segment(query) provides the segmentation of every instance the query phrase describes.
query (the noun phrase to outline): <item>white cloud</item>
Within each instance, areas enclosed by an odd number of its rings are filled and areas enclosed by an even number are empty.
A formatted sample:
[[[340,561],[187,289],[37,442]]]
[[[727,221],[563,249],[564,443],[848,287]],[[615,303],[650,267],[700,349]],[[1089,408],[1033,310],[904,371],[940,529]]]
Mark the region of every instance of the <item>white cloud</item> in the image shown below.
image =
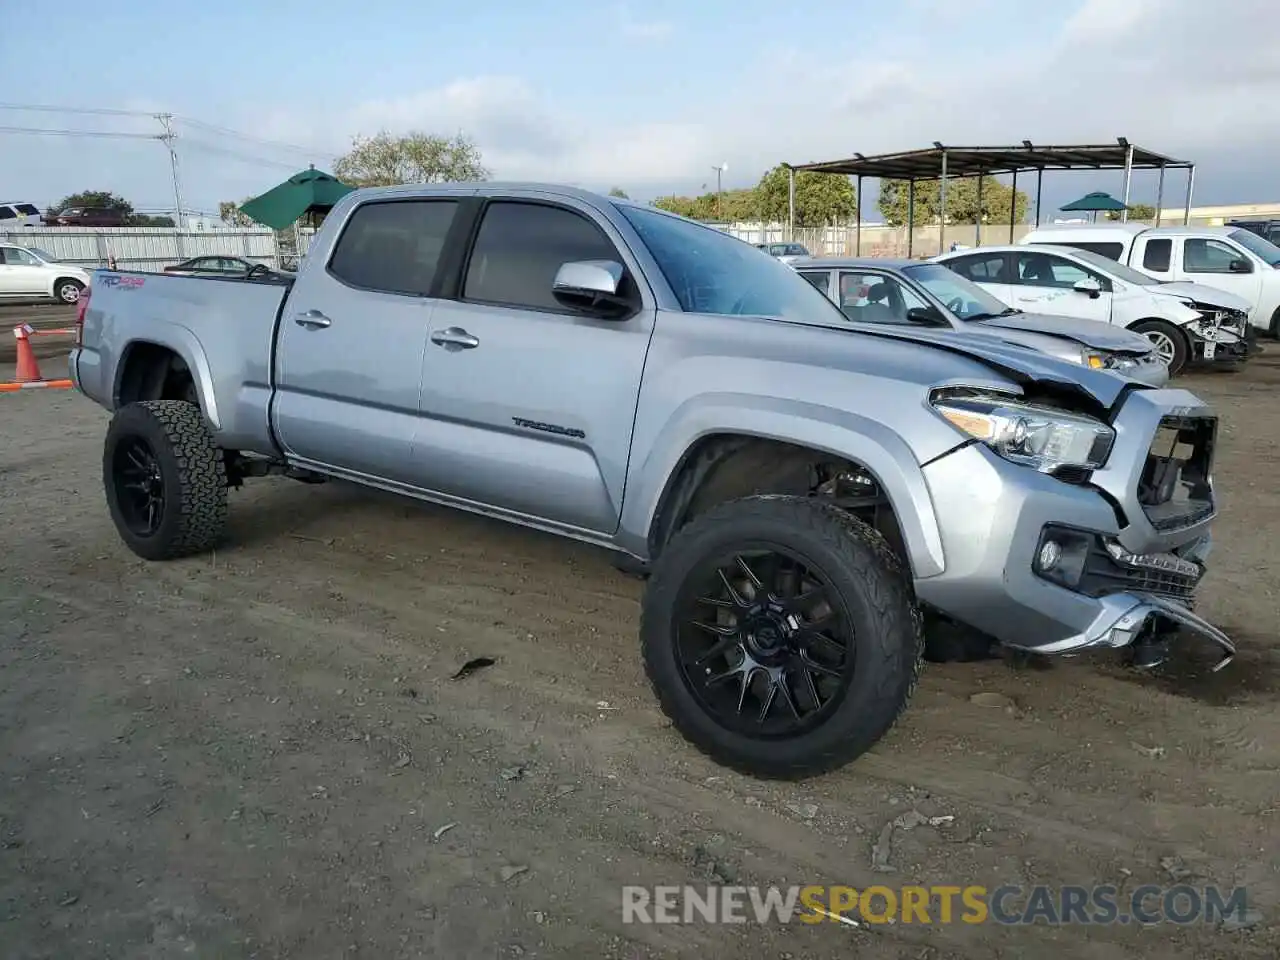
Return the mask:
[[[736,181],[745,182],[779,161],[801,162],[925,146],[935,140],[959,144],[1108,142],[1121,135],[1143,146],[1198,162],[1203,186],[1216,168],[1240,170],[1245,162],[1260,164],[1257,190],[1267,189],[1272,157],[1280,147],[1280,128],[1265,119],[1280,96],[1280,64],[1272,56],[1280,9],[1275,0],[1234,0],[1216,5],[1199,0],[1087,0],[1037,47],[1001,51],[997,32],[986,51],[935,42],[923,52],[913,45],[850,49],[816,58],[799,49],[775,52],[742,88],[722,91],[720,103],[702,103],[686,117],[670,114],[670,103],[656,103],[650,114],[578,115],[562,109],[518,76],[477,76],[418,93],[358,104],[341,117],[327,116],[299,129],[291,116],[280,116],[268,136],[313,143],[323,130],[361,131],[423,129],[446,133],[462,130],[476,138],[496,176],[622,186],[641,191],[649,185],[705,183],[704,169],[727,158]],[[1014,16],[1020,4],[989,4],[986,17]]]
[[[665,39],[673,32],[674,26],[670,21],[662,20],[639,21],[633,17],[626,6],[619,6],[616,14],[623,35],[633,39],[642,40],[656,40]]]

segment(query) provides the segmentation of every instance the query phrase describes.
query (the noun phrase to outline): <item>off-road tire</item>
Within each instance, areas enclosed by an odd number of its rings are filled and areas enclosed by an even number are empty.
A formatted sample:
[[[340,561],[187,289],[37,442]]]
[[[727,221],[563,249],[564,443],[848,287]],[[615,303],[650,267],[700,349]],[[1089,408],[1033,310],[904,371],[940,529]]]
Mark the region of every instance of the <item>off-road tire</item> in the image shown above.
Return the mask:
[[[1167,338],[1172,343],[1174,354],[1168,366],[1170,379],[1182,373],[1191,357],[1191,344],[1186,334],[1174,325],[1160,319],[1146,319],[1133,324],[1130,329],[1150,339],[1150,334],[1159,334]]]
[[[766,495],[734,500],[708,510],[679,529],[655,562],[642,603],[641,638],[644,667],[663,711],[686,740],[720,764],[752,776],[773,779],[799,779],[820,774],[849,763],[874,745],[893,725],[911,697],[919,677],[923,651],[922,620],[904,567],[880,533],[837,507],[816,498]],[[754,739],[724,727],[704,710],[685,682],[677,650],[675,625],[679,595],[684,581],[708,558],[760,541],[784,546],[820,572],[846,605],[854,631],[855,671],[845,696],[825,722],[808,732],[783,740]]]
[[[108,429],[103,456],[103,481],[110,513],[120,536],[133,553],[149,561],[169,560],[213,549],[223,536],[227,521],[227,477],[223,453],[217,446],[198,406],[179,400],[152,400],[128,404],[116,412]],[[113,457],[117,444],[129,437],[142,437],[156,454],[164,484],[165,504],[159,527],[153,535],[142,537],[132,532],[124,521],[113,480]]]

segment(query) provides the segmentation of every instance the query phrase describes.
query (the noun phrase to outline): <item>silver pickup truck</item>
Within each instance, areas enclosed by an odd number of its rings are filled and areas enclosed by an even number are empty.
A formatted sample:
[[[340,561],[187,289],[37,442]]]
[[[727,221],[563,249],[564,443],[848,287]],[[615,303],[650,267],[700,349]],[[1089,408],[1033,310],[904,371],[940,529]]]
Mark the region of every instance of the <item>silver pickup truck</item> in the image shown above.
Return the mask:
[[[1209,554],[1216,417],[1189,391],[1157,388],[990,339],[898,327],[856,332],[833,303],[792,269],[737,239],[650,207],[553,185],[486,183],[356,190],[333,209],[295,277],[201,278],[100,271],[94,275],[69,367],[80,392],[114,412],[102,458],[107,507],[125,544],[154,561],[211,549],[223,537],[230,487],[272,472],[310,481],[338,478],[515,522],[610,549],[648,569],[639,633],[644,663],[658,699],[678,730],[719,762],[758,776],[801,778],[860,756],[888,730],[911,696],[922,661],[924,612],[947,618],[1010,647],[1052,654],[1127,647],[1141,664],[1160,660],[1180,626],[1233,655],[1232,641],[1190,609]]]

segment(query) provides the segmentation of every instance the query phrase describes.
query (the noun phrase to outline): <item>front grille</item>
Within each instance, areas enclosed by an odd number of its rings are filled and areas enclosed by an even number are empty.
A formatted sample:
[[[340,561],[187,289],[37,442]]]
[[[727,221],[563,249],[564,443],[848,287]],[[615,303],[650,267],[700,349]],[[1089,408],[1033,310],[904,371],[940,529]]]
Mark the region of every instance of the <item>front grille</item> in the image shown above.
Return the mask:
[[[1138,485],[1137,498],[1150,523],[1159,531],[1170,531],[1192,525],[1212,515],[1214,511],[1211,477],[1218,419],[1212,416],[1190,417],[1167,416],[1163,418],[1149,449]]]
[[[1096,537],[1089,548],[1078,590],[1092,596],[1101,596],[1111,593],[1130,591],[1144,592],[1180,601],[1190,601],[1203,572],[1202,565],[1167,554],[1148,556],[1133,556],[1113,545],[1110,550]]]

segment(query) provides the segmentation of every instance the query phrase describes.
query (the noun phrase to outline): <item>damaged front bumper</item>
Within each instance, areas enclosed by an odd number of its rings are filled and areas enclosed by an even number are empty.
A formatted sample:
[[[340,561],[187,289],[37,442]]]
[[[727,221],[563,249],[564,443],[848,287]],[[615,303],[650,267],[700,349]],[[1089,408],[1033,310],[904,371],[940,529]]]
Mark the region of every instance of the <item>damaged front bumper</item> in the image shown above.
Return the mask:
[[[1045,654],[1069,655],[1099,648],[1125,648],[1133,645],[1149,632],[1157,629],[1162,620],[1169,626],[1185,628],[1217,645],[1223,655],[1211,669],[1215,672],[1228,665],[1236,654],[1236,647],[1225,633],[1177,602],[1151,594],[1127,592],[1108,595],[1099,599],[1097,614],[1093,622],[1080,632],[1048,643],[1030,647],[1015,643],[1006,645]]]

